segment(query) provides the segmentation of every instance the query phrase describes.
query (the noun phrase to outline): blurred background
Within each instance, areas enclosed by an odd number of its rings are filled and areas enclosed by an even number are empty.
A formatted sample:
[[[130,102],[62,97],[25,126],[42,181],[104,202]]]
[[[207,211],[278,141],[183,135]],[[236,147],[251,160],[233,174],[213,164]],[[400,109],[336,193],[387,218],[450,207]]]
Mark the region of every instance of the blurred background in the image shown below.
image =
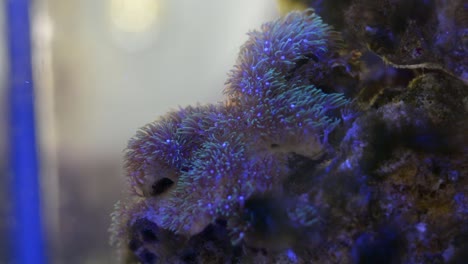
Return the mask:
[[[125,196],[125,181],[122,171],[122,154],[128,139],[141,127],[169,110],[195,103],[211,103],[221,100],[226,75],[235,62],[239,48],[247,39],[246,32],[278,16],[276,0],[231,0],[227,1],[209,0],[198,1],[182,0],[35,0],[30,2],[31,38],[37,132],[40,166],[40,201],[45,231],[46,255],[49,263],[113,263],[115,259],[108,243],[108,230],[113,203]],[[9,232],[13,223],[9,183],[12,179],[8,167],[8,106],[7,93],[8,67],[6,33],[6,10],[2,0],[0,6],[0,251],[0,263],[11,263]]]

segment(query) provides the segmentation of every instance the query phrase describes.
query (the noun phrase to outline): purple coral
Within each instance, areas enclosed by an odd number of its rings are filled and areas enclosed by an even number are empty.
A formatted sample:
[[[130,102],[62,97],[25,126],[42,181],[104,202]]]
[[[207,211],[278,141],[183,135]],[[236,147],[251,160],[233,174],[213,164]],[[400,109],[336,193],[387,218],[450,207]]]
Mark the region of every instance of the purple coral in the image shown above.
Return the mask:
[[[331,31],[330,27],[322,22],[321,18],[311,10],[303,12],[292,12],[285,17],[262,25],[261,31],[253,31],[249,34],[250,38],[241,49],[237,62],[233,69],[227,82],[226,94],[231,98],[239,98],[243,104],[248,104],[251,99],[254,103],[263,98],[270,98],[287,90],[287,79],[292,78],[291,73],[301,60],[311,57],[320,57],[330,49],[336,46],[339,38],[336,32]]]
[[[349,103],[342,94],[327,94],[312,85],[301,85],[296,70],[301,61],[319,58],[338,45],[337,35],[310,10],[303,12],[294,12],[276,21],[264,24],[261,31],[254,31],[242,49],[237,63],[228,80],[226,90],[227,100],[221,104],[189,107],[175,111],[143,127],[129,143],[125,156],[127,173],[133,192],[145,200],[135,202],[134,209],[121,213],[129,224],[114,225],[114,229],[129,228],[138,218],[148,219],[158,226],[179,235],[192,236],[202,231],[218,219],[227,219],[227,227],[231,232],[233,242],[241,242],[250,225],[241,217],[245,201],[255,194],[271,192],[282,193],[282,183],[289,174],[288,159],[290,151],[312,157],[322,151],[328,135],[342,120],[331,112]],[[313,206],[307,204],[289,214],[291,223],[307,225],[313,225],[315,213]]]
[[[182,172],[187,169],[194,151],[202,144],[209,133],[208,130],[216,124],[216,119],[222,119],[223,112],[227,111],[229,108],[213,105],[191,107],[191,106],[175,111],[171,112],[155,121],[146,125],[138,131],[136,135],[129,141],[125,154],[125,166],[132,190],[136,194],[142,196],[149,196],[153,193],[153,189],[158,187],[152,185],[159,180],[165,179],[169,179],[174,182],[178,179]]]
[[[281,19],[263,25],[261,31],[254,31],[249,34],[250,38],[242,48],[236,65],[230,75],[225,92],[230,100],[235,102],[244,109],[247,128],[262,142],[267,146],[272,145],[282,147],[278,150],[291,151],[290,146],[297,146],[305,142],[311,142],[303,154],[313,156],[327,140],[327,136],[341,120],[329,116],[330,111],[348,103],[342,94],[326,94],[312,85],[303,85],[296,74],[304,60],[316,60],[314,64],[319,65],[324,63],[319,59],[339,45],[339,38],[337,33],[332,31],[315,13],[310,10],[302,13],[293,12]]]

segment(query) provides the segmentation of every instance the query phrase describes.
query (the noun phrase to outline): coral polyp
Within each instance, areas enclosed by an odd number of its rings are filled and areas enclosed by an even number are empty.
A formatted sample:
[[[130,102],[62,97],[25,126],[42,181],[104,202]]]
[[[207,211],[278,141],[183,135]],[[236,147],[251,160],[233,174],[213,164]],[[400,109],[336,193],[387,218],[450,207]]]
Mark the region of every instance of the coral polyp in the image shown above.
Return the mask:
[[[338,108],[348,103],[342,94],[338,93],[327,94],[312,85],[306,85],[301,82],[305,78],[314,78],[314,76],[304,76],[300,70],[302,65],[311,62],[316,67],[328,67],[327,59],[336,49],[340,42],[339,34],[331,30],[311,9],[302,13],[294,12],[279,20],[264,24],[261,31],[253,31],[249,33],[249,40],[241,49],[236,65],[230,74],[225,92],[229,100],[233,101],[243,109],[247,123],[247,129],[253,132],[266,145],[272,145],[279,146],[287,151],[291,150],[290,146],[310,142],[310,149],[304,152],[312,157],[322,143],[326,143],[327,136],[340,121],[329,116],[331,110]]]
[[[320,17],[312,10],[301,12],[292,12],[285,17],[262,25],[261,31],[253,31],[249,33],[249,39],[241,49],[236,65],[231,72],[227,82],[226,94],[230,97],[238,98],[247,105],[251,99],[253,103],[264,98],[270,98],[287,90],[287,81],[293,77],[295,68],[306,60],[314,59],[318,61],[328,52],[337,46],[339,35],[331,30],[331,27],[323,23]]]

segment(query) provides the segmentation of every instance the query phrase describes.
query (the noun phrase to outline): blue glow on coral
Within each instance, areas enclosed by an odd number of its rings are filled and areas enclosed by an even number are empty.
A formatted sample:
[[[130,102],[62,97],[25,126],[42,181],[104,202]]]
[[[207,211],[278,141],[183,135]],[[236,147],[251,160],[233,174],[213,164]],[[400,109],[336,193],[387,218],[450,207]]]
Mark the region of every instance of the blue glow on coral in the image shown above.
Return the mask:
[[[288,249],[286,254],[287,254],[288,257],[291,262],[296,263],[298,262],[297,256],[294,252],[293,250],[289,249]]]

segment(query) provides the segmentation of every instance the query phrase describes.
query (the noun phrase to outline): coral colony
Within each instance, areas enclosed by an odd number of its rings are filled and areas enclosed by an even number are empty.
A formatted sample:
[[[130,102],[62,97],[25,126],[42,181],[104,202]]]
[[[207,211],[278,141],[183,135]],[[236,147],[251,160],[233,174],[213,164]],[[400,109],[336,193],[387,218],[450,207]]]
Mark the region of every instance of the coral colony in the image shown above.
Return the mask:
[[[468,155],[468,90],[466,86],[466,66],[459,57],[446,58],[436,67],[431,68],[419,61],[411,67],[426,70],[398,69],[384,63],[403,52],[405,47],[393,47],[401,53],[369,51],[364,32],[349,39],[351,29],[337,27],[343,34],[331,29],[313,9],[292,12],[276,21],[263,24],[260,30],[251,32],[226,83],[225,100],[217,104],[189,106],[169,113],[141,128],[129,142],[125,155],[125,166],[131,195],[116,205],[111,230],[111,243],[117,248],[122,263],[460,263],[468,258],[468,189],[467,185]],[[357,1],[349,7],[350,12],[367,1]],[[316,10],[328,10],[317,5],[324,1],[308,1],[316,4]],[[361,28],[375,33],[380,25],[375,24],[372,29]],[[417,21],[418,17],[407,16],[407,22]],[[431,52],[436,44],[423,52]]]

